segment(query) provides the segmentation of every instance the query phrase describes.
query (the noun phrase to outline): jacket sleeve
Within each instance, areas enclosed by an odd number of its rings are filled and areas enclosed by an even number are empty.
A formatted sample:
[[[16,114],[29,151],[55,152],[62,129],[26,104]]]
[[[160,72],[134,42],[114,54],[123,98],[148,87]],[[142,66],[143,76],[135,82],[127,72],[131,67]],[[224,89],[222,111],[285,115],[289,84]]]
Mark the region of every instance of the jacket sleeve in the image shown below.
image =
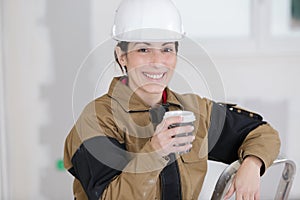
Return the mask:
[[[208,132],[209,154],[208,155],[209,159],[223,162],[229,164],[236,160],[241,160],[251,155],[256,156],[262,160],[263,164],[261,170],[261,174],[263,174],[266,168],[269,167],[276,158],[279,152],[280,146],[280,142],[278,134],[271,126],[264,121],[260,115],[239,108],[232,104],[221,104],[212,102],[210,118],[210,124]]]
[[[144,195],[155,198],[156,192],[155,191],[157,180],[162,169],[167,165],[168,161],[163,158],[152,149],[149,140],[137,155],[127,152],[123,140],[116,136],[118,132],[107,127],[103,128],[103,122],[99,122],[98,118],[92,115],[87,114],[83,114],[78,121],[75,128],[73,128],[67,139],[65,147],[65,163],[69,172],[79,181],[89,200],[108,199],[141,199]],[[73,147],[76,142],[73,138],[79,138],[84,141],[77,147]],[[99,124],[102,124],[101,129],[99,128]]]
[[[139,154],[134,157],[123,170],[122,173],[113,180],[111,182],[107,187],[102,196],[102,199],[108,200],[109,199],[126,199],[130,200],[135,199],[143,199],[147,196],[147,199],[156,199],[156,195],[157,193],[156,188],[160,173],[164,167],[168,164],[168,160],[165,159],[158,155],[151,146],[149,142],[145,144],[145,145]]]
[[[72,158],[72,163],[73,167],[69,170],[80,182],[89,199],[94,200],[101,198],[104,199],[132,199],[137,197],[141,197],[147,193],[147,196],[151,196],[155,195],[154,189],[161,170],[166,164],[166,160],[153,153],[149,152],[149,156],[146,152],[151,150],[150,144],[146,144],[142,150],[141,154],[134,157],[132,157],[126,151],[123,144],[121,144],[114,139],[102,136],[90,139],[82,144],[78,149]],[[132,194],[132,197],[127,195]]]
[[[103,136],[99,136],[90,139],[86,141],[78,148],[76,152],[73,156],[71,160],[73,166],[68,170],[72,175],[80,181],[81,185],[86,193],[89,199],[98,199],[112,179],[120,174],[122,169],[126,166],[129,161],[129,157],[124,150],[124,145],[120,144],[117,140]],[[109,163],[107,157],[111,158]]]

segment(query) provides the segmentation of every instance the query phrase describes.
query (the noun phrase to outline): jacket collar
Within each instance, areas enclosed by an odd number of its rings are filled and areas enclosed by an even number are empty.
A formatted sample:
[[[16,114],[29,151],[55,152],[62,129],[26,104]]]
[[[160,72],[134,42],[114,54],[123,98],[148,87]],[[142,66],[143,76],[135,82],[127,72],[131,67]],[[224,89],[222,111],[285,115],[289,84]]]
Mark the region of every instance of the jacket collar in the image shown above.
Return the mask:
[[[125,84],[120,81],[121,77],[114,77],[109,88],[108,95],[113,99],[127,112],[135,112],[148,111],[152,108],[148,105],[135,93]],[[166,88],[167,98],[167,102],[168,104],[177,106],[181,108],[182,109],[183,107],[176,97],[175,93],[174,93],[168,88]]]

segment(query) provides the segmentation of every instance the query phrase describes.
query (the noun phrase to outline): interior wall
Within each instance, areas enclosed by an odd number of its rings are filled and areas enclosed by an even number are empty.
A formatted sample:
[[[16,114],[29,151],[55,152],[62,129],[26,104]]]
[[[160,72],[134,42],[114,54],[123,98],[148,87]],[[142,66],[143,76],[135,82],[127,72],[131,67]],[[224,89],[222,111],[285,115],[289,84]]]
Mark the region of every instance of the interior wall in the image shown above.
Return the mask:
[[[72,178],[67,172],[61,169],[61,162],[65,137],[74,122],[72,112],[72,85],[80,64],[91,49],[90,40],[90,1],[63,1],[31,0],[27,1],[3,0],[4,29],[5,77],[5,85],[6,119],[6,134],[8,141],[8,147],[9,169],[8,174],[10,185],[10,193],[11,199],[72,199]]]
[[[2,18],[3,20],[2,11],[3,7],[2,4],[2,0],[0,0],[0,199],[5,199],[9,196],[8,195],[7,191],[9,190],[8,188],[7,167],[7,145],[6,136],[5,125],[6,127],[5,120],[5,112],[4,91],[4,83],[3,56],[3,37]]]
[[[110,37],[110,29],[113,22],[113,13],[120,0],[114,0],[107,2],[92,0],[87,1],[73,0],[29,0],[25,2],[14,0],[2,0],[3,34],[0,39],[3,39],[3,73],[4,79],[0,80],[4,85],[5,117],[5,134],[7,141],[8,165],[8,192],[12,199],[72,199],[72,177],[65,171],[60,168],[63,152],[64,140],[75,119],[72,105],[73,97],[73,88],[77,73],[85,59],[91,51]],[[273,126],[279,130],[282,141],[282,154],[296,162],[300,167],[300,157],[298,152],[300,107],[299,102],[300,94],[297,88],[300,84],[298,76],[300,72],[300,51],[277,51],[272,48],[259,48],[260,44],[251,45],[251,53],[245,51],[244,47],[253,42],[253,37],[248,42],[244,39],[236,41],[230,37],[242,49],[232,49],[229,42],[211,39],[206,41],[194,36],[194,40],[203,44],[210,54],[222,78],[227,101],[237,103],[241,106],[261,113]],[[297,174],[290,198],[300,199],[300,191],[295,190],[295,185],[300,185],[300,178]],[[88,101],[90,97],[88,91],[82,90],[82,101]],[[95,88],[92,82],[86,82],[85,88]],[[113,60],[113,53],[106,54]],[[193,5],[194,1],[190,0],[187,5]],[[230,55],[226,50],[227,47],[231,49]],[[103,70],[103,66],[99,66],[99,71]],[[96,71],[91,71],[88,77]],[[209,176],[219,176],[213,173]]]
[[[281,149],[281,155],[294,161],[299,168],[300,158],[298,153],[299,147],[296,141],[300,139],[298,134],[299,128],[299,121],[300,107],[298,103],[300,99],[300,93],[297,88],[300,83],[298,76],[300,72],[300,56],[269,55],[271,56],[243,58],[238,58],[235,60],[227,61],[215,60],[218,66],[222,75],[228,100],[228,101],[237,103],[242,106],[254,111],[261,113],[264,118],[275,128],[279,131],[282,144]],[[290,194],[290,199],[299,199],[300,193],[296,188],[300,183],[300,177],[298,172],[295,177],[293,187]],[[273,180],[281,175],[281,171],[277,171],[271,175],[274,179],[268,179],[268,182],[263,184],[272,187],[277,186],[278,182]],[[262,194],[267,195],[266,193],[262,191]]]

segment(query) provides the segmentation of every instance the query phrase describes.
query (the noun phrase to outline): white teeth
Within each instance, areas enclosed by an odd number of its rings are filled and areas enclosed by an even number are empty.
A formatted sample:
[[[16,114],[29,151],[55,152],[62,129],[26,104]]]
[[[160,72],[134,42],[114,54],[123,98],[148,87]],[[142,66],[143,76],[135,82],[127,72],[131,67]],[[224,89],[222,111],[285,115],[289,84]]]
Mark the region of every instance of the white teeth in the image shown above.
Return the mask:
[[[160,74],[154,74],[142,73],[149,78],[154,79],[161,79],[163,77],[164,73]]]

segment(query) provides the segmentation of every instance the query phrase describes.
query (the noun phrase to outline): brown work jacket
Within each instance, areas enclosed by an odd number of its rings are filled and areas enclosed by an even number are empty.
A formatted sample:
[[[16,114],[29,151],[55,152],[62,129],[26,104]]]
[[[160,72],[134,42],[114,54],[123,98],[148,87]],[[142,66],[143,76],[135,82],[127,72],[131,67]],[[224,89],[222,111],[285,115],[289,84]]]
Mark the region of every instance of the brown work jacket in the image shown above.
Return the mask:
[[[74,177],[74,183],[73,187],[74,195],[77,200],[92,199],[131,200],[136,199],[161,199],[162,189],[161,172],[170,162],[170,158],[161,156],[151,146],[150,141],[155,129],[150,113],[151,108],[146,104],[127,86],[119,81],[120,78],[114,78],[110,86],[108,93],[94,100],[86,106],[65,141],[64,158],[64,166]],[[260,158],[263,163],[261,174],[270,166],[279,153],[280,143],[278,133],[257,114],[239,108],[231,104],[220,104],[194,94],[177,94],[166,87],[168,110],[186,110],[194,112],[196,117],[194,133],[196,137],[190,152],[182,155],[176,154],[176,160],[178,173],[173,175],[178,175],[180,180],[180,191],[181,199],[198,199],[207,170],[207,160],[210,159],[226,163],[230,163],[237,159],[241,161],[247,156],[252,155]]]

